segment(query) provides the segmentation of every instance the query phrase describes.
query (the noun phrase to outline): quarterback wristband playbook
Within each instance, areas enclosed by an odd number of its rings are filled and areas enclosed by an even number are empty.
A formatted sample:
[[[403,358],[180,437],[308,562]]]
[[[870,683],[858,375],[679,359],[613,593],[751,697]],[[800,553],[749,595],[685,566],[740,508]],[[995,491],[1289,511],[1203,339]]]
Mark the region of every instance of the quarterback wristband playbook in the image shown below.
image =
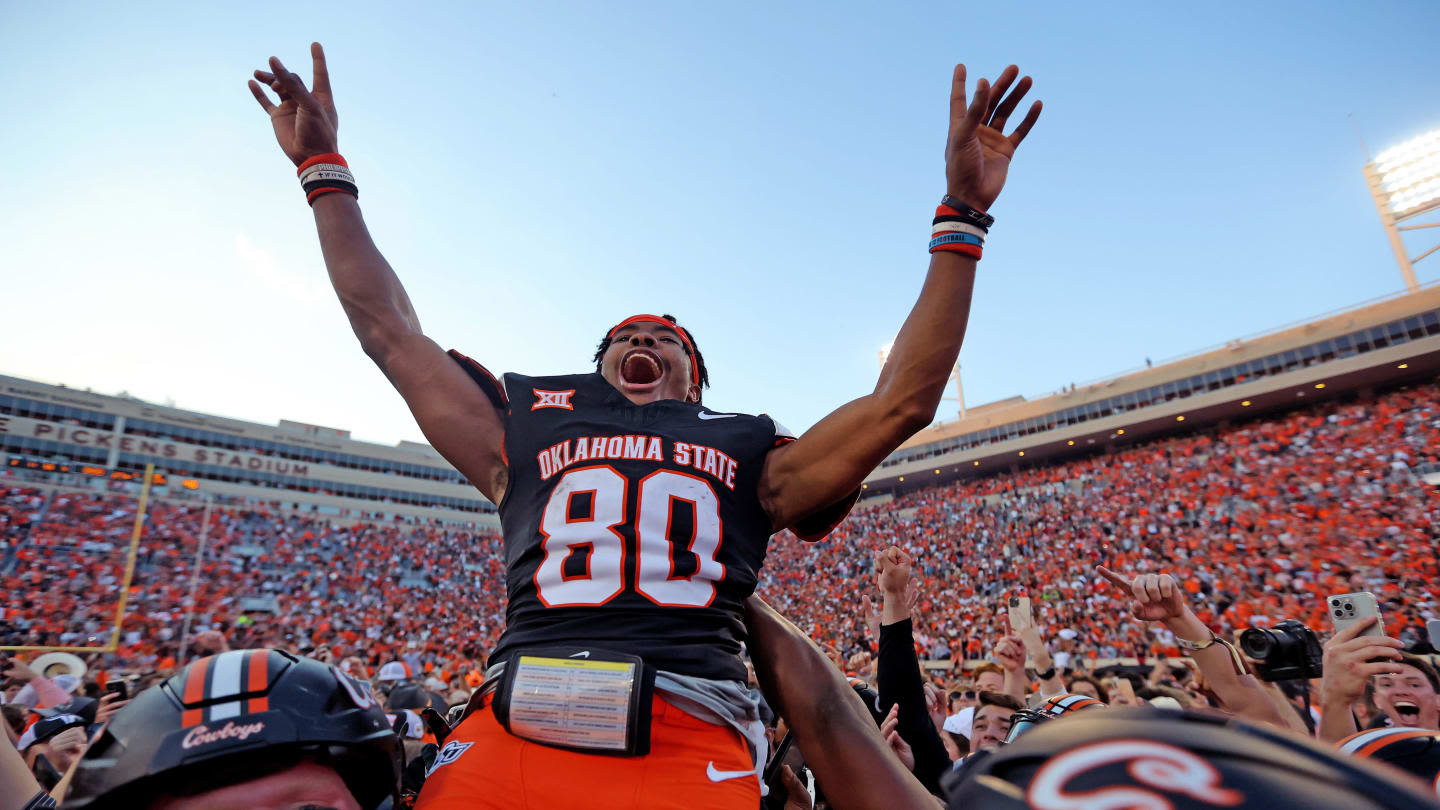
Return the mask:
[[[578,646],[524,647],[508,658],[490,704],[496,719],[511,735],[547,746],[586,753],[619,756],[642,756],[649,753],[653,690],[656,671],[637,656]]]
[[[358,199],[358,188],[344,158],[337,153],[327,153],[314,156],[303,162],[296,170],[308,203],[312,205],[317,198],[325,194],[337,192],[347,193]]]
[[[980,260],[988,228],[994,223],[994,218],[949,195],[945,195],[937,209],[932,225],[932,235],[929,245],[929,252],[946,251],[961,253]]]

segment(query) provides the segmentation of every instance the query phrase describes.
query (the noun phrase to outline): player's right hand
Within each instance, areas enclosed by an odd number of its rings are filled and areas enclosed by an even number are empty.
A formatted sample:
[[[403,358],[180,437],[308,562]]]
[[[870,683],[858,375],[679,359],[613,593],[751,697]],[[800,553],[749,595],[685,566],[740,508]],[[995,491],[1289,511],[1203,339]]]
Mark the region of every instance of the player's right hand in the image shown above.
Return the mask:
[[[278,142],[284,152],[297,166],[315,155],[338,152],[338,117],[333,101],[323,49],[318,42],[311,45],[313,64],[313,88],[307,89],[298,74],[288,71],[277,57],[269,57],[270,71],[256,70],[248,85],[256,100],[269,116]],[[268,87],[279,96],[280,104],[272,103],[264,87]]]

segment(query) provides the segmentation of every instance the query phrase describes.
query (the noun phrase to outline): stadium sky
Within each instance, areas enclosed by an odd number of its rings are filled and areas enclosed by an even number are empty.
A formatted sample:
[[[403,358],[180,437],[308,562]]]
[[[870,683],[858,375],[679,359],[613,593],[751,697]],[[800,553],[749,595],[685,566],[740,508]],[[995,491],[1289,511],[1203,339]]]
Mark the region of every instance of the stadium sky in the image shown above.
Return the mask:
[[[9,66],[0,136],[1,372],[263,422],[286,418],[351,429],[360,438],[388,443],[421,438],[402,402],[355,344],[324,274],[310,216],[293,174],[244,82],[273,53],[309,80],[308,42],[325,43],[341,119],[340,144],[356,173],[371,231],[407,286],[428,333],[499,371],[562,373],[585,370],[602,331],[632,312],[675,312],[696,334],[715,381],[705,401],[719,410],[766,411],[797,431],[874,385],[877,348],[894,337],[925,274],[929,218],[941,192],[950,66],[964,60],[976,79],[1014,62],[1032,76],[1046,112],[1016,157],[981,270],[962,361],[968,404],[1056,390],[1392,292],[1403,285],[1361,177],[1364,160],[1349,114],[1374,152],[1440,125],[1440,3],[1373,2],[1012,4],[382,3],[0,3],[0,45]],[[1422,282],[1440,277],[1440,257],[1417,266]]]

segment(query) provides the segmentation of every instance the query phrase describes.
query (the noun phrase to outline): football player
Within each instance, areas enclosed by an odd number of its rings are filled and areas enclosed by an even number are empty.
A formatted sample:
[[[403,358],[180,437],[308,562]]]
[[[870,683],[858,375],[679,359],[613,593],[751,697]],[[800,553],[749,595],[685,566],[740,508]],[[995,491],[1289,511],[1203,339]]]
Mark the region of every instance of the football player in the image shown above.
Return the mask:
[[[430,443],[500,509],[507,567],[507,626],[472,709],[443,749],[419,802],[422,809],[491,806],[754,808],[761,792],[754,762],[764,762],[764,734],[739,655],[744,632],[741,616],[772,534],[788,527],[803,539],[820,539],[849,511],[864,476],[908,437],[931,422],[965,334],[977,262],[1013,153],[1041,113],[1036,101],[1009,135],[1003,129],[1032,83],[1009,66],[992,85],[982,78],[969,98],[964,65],[953,70],[944,196],[933,223],[930,269],[873,392],[843,405],[797,439],[767,417],[710,410],[700,403],[709,376],[695,338],[673,318],[637,314],[606,330],[591,373],[544,377],[507,374],[501,381],[458,352],[445,352],[424,333],[402,285],[366,232],[355,179],[337,150],[335,109],[323,50],[315,43],[311,88],[275,58],[249,84],[311,203],[329,276],[361,346],[402,395]]]

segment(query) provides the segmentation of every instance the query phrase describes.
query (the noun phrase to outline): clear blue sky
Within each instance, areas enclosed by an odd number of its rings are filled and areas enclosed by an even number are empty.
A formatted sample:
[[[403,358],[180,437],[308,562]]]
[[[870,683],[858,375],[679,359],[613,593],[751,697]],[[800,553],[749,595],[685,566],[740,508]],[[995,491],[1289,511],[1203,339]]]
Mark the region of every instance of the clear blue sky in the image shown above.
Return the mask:
[[[894,337],[925,272],[929,216],[944,187],[941,156],[951,65],[964,60],[976,78],[1015,63],[1032,76],[1046,112],[1015,160],[982,267],[962,362],[971,405],[1112,373],[1399,289],[1401,282],[1360,174],[1364,158],[1346,115],[1353,114],[1373,152],[1440,125],[1440,5],[1434,2],[1163,4],[744,4],[650,3],[362,4],[24,3],[0,2],[0,44],[8,67],[0,141],[0,279],[4,297],[0,371],[269,422],[283,417],[344,427],[378,442],[420,437],[401,402],[356,346],[325,279],[308,208],[244,80],[273,53],[308,79],[308,42],[326,44],[341,121],[340,135],[373,233],[408,288],[428,333],[503,372],[558,373],[583,370],[603,329],[635,311],[673,312],[696,333],[716,381],[706,403],[723,410],[764,411],[799,430],[874,384],[877,348]],[[1422,281],[1440,276],[1439,258],[1419,265]]]

